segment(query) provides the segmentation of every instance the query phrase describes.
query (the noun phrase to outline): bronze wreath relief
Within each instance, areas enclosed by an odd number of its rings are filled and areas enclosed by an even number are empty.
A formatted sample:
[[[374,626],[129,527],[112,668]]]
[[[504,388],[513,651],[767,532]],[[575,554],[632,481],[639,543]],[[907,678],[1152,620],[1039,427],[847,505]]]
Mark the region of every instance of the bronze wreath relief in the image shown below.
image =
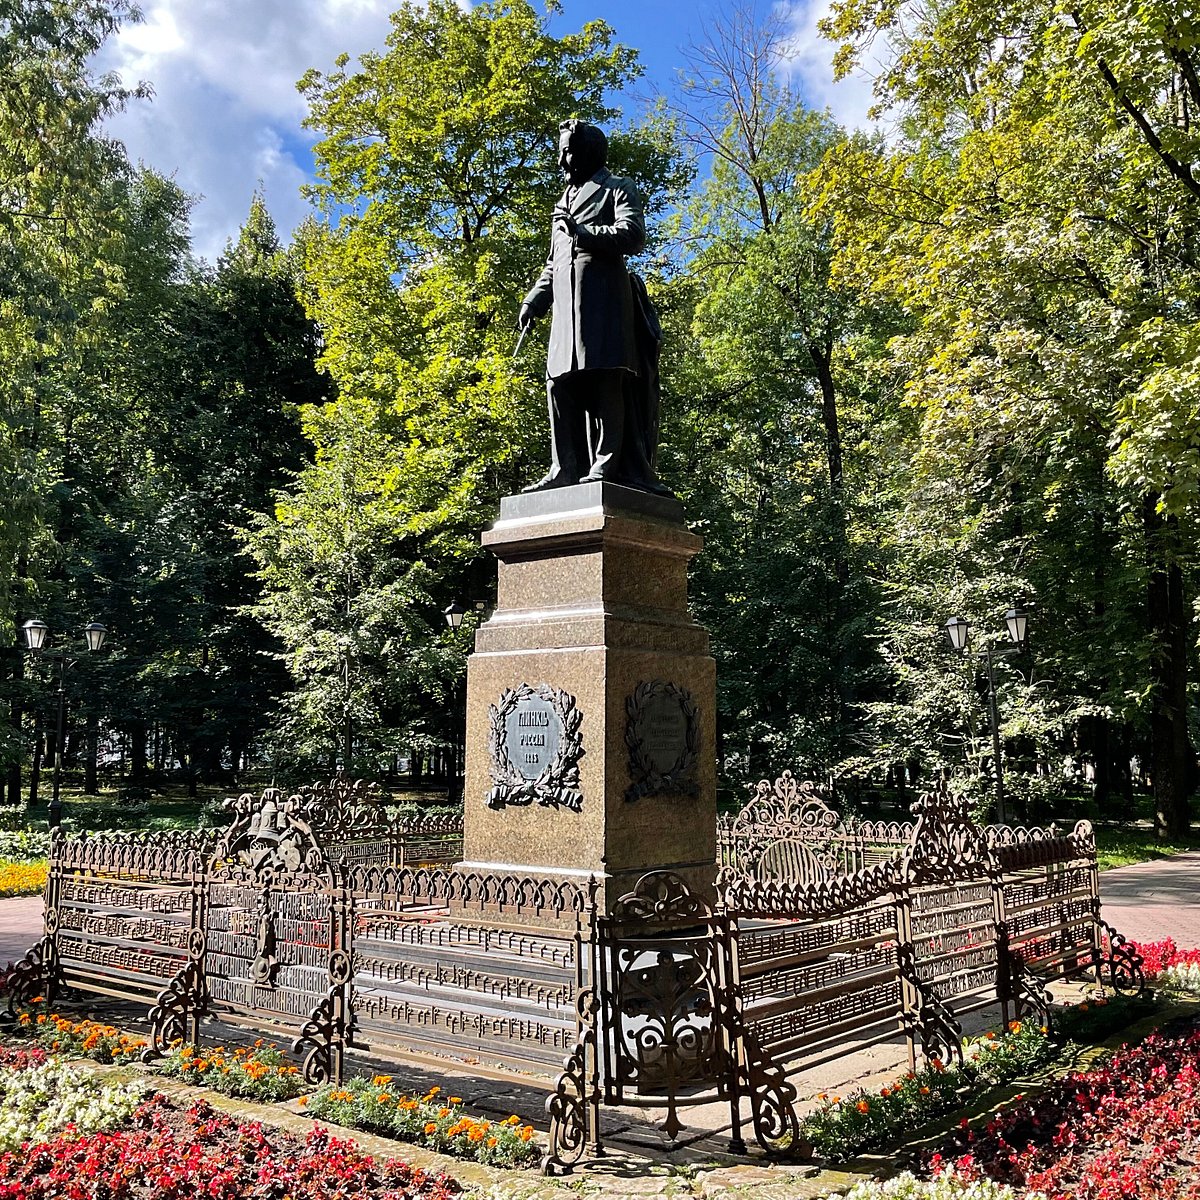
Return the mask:
[[[579,760],[584,754],[581,735],[582,715],[573,696],[549,685],[524,685],[503,691],[497,704],[489,707],[490,727],[489,735],[490,775],[494,786],[486,794],[488,807],[537,804],[579,812],[584,798],[580,790]]]

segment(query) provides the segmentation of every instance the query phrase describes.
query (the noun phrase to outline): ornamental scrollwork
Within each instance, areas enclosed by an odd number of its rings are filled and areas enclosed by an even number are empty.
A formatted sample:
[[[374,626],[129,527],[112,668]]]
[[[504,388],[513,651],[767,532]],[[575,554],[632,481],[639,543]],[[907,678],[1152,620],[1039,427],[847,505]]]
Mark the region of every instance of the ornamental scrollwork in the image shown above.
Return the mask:
[[[343,1013],[344,1005],[343,985],[335,985],[313,1010],[291,1047],[293,1054],[306,1051],[302,1066],[303,1077],[307,1083],[317,1086],[340,1080],[342,1072],[342,1052],[345,1034]]]
[[[334,843],[348,839],[386,838],[392,831],[384,805],[384,796],[379,784],[360,779],[354,780],[342,773],[328,781],[322,781],[301,787],[297,792],[305,821],[324,839]]]
[[[1102,971],[1107,973],[1109,984],[1118,995],[1133,996],[1140,995],[1145,991],[1144,958],[1111,924],[1097,916],[1096,920],[1107,941],[1107,950],[1099,948],[1092,952],[1097,979],[1101,981]]]
[[[941,779],[931,790],[921,795],[912,808],[917,818],[907,858],[908,881],[919,884],[949,881],[983,874],[989,865],[989,850],[984,832],[971,818],[969,802],[965,795],[954,793],[947,779]]]
[[[234,818],[223,832],[213,852],[213,868],[218,873],[228,872],[238,879],[264,889],[303,886],[305,876],[329,875],[328,857],[309,820],[311,805],[300,795],[288,795],[278,789],[266,788],[258,797],[248,792],[224,802]]]
[[[587,1071],[589,1056],[595,1056],[595,1031],[589,1028],[584,1030],[571,1052],[564,1061],[564,1069],[557,1079],[554,1091],[546,1100],[546,1110],[550,1118],[548,1149],[540,1164],[543,1176],[569,1172],[582,1158],[589,1135],[589,1109],[595,1101],[589,1094]]]
[[[668,793],[693,797],[699,794],[699,785],[695,777],[700,745],[700,731],[698,707],[690,691],[673,683],[658,680],[640,682],[626,702],[627,722],[625,739],[629,754],[630,785],[625,792],[626,802],[634,802],[644,797]],[[677,705],[684,724],[682,743],[671,764],[665,767],[653,754],[648,744],[653,705],[660,700]]]
[[[961,1066],[965,1061],[962,1046],[963,1030],[952,1008],[941,999],[934,987],[919,977],[913,943],[903,943],[897,947],[897,958],[901,976],[913,990],[917,1000],[915,1016],[917,1032],[926,1058],[948,1064],[954,1060]]]
[[[201,962],[194,960],[188,962],[165,989],[158,994],[155,1005],[149,1010],[150,1039],[142,1055],[143,1060],[148,1062],[169,1052],[173,1045],[186,1040],[194,1042],[198,1031],[198,1023],[207,1006],[207,993],[203,966]]]
[[[798,1089],[787,1079],[785,1070],[762,1051],[757,1039],[748,1030],[742,1029],[740,1033],[745,1059],[745,1084],[750,1103],[752,1127],[758,1144],[770,1155],[797,1158],[810,1158],[813,1152],[811,1144],[801,1135],[799,1118],[795,1106]]]
[[[787,769],[774,781],[763,779],[754,787],[752,797],[731,822],[728,818],[718,822],[718,841],[722,849],[722,861],[747,877],[801,886],[841,876],[860,868],[866,862],[866,844],[855,824],[847,825],[814,782],[797,780]]]
[[[1035,1014],[1040,1025],[1050,1029],[1053,1024],[1052,995],[1028,968],[1020,954],[1009,949],[1007,953],[1009,976],[1009,994],[1014,1006],[1015,1016],[1020,1019],[1030,1013]]]
[[[658,924],[690,924],[711,919],[712,910],[702,897],[692,892],[678,875],[669,871],[653,871],[641,876],[632,891],[619,897],[613,905],[611,920],[613,925],[618,927],[628,923],[651,922]]]
[[[47,934],[30,948],[11,970],[8,977],[8,996],[6,1009],[0,1016],[0,1022],[9,1023],[17,1020],[17,1007],[30,1003],[38,996],[43,996],[48,1003],[53,1000],[57,982],[57,949],[51,919],[53,909],[47,915]]]
[[[490,729],[489,734],[490,774],[493,785],[486,795],[486,804],[493,809],[509,805],[525,806],[534,804],[580,812],[584,801],[580,786],[579,761],[584,754],[581,729],[583,716],[574,697],[562,690],[546,684],[536,685],[523,684],[516,688],[503,690],[496,705],[489,706]],[[508,740],[508,721],[530,700],[541,701],[550,707],[558,724],[558,741],[554,752],[535,777],[531,778],[521,771],[513,759]]]

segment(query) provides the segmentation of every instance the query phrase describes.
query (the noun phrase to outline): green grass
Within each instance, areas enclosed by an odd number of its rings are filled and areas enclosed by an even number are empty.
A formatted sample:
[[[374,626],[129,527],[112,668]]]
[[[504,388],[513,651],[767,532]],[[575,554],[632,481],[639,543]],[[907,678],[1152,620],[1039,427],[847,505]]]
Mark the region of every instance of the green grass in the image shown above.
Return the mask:
[[[1200,834],[1177,841],[1159,841],[1151,829],[1096,829],[1098,867],[1101,871],[1142,862],[1158,860],[1186,851],[1200,848]]]

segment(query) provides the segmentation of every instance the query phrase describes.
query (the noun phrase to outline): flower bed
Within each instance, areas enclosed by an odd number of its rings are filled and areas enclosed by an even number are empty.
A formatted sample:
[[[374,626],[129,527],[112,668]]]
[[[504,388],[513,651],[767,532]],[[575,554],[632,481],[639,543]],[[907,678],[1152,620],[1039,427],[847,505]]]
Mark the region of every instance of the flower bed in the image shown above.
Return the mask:
[[[844,1195],[844,1200],[960,1200],[1018,1200],[1018,1194],[1011,1187],[986,1180],[969,1180],[949,1170],[942,1170],[924,1180],[907,1171],[886,1181],[869,1180],[858,1183]]]
[[[138,1107],[130,1128],[80,1137],[70,1131],[0,1156],[0,1200],[181,1200],[202,1195],[207,1200],[331,1200],[448,1200],[461,1191],[453,1178],[430,1175],[397,1159],[378,1161],[348,1142],[315,1128],[304,1140],[255,1122],[243,1123],[202,1103],[185,1111],[158,1094]]]
[[[86,1019],[77,1022],[58,1014],[39,1012],[35,1009],[20,1013],[15,1031],[18,1035],[31,1038],[35,1044],[48,1051],[66,1056],[87,1057],[101,1063],[110,1063],[137,1056],[147,1043],[142,1039],[124,1034],[115,1027]]]
[[[976,1129],[964,1121],[927,1165],[936,1170],[949,1165],[964,1179],[987,1179],[1043,1192],[1050,1200],[1119,1200],[1124,1197],[1160,1197],[1164,1200],[1200,1200],[1200,1179],[1195,1168],[1200,1157],[1200,1030],[1174,1036],[1155,1034],[1136,1047],[1123,1048],[1101,1067],[1065,1076],[1034,1097],[1022,1099]]]
[[[277,1047],[260,1039],[251,1048],[241,1047],[230,1053],[221,1045],[209,1051],[197,1051],[189,1046],[178,1047],[156,1065],[163,1075],[176,1077],[187,1083],[211,1088],[226,1095],[270,1102],[294,1098],[302,1091],[305,1085],[297,1067],[291,1064]]]
[[[860,1090],[844,1097],[819,1095],[822,1106],[803,1120],[802,1131],[817,1154],[831,1162],[842,1162],[857,1154],[887,1145],[904,1133],[960,1106],[962,1089],[973,1084],[997,1085],[1021,1077],[1055,1059],[1060,1049],[1047,1035],[1047,1028],[1028,1022],[1013,1022],[1002,1035],[990,1033],[964,1043],[965,1065],[948,1067],[935,1059],[918,1071],[910,1072],[875,1094]]]
[[[1144,961],[1143,969],[1147,979],[1163,987],[1195,995],[1200,995],[1200,949],[1179,949],[1171,937],[1158,942],[1144,944],[1130,943],[1132,949],[1141,955]]]
[[[46,861],[24,862],[16,862],[8,860],[0,860],[0,898],[40,895],[44,889],[48,875],[48,865]]]
[[[28,1054],[22,1057],[13,1056],[0,1067],[0,1151],[15,1150],[26,1142],[40,1141],[70,1126],[73,1136],[112,1129],[128,1121],[145,1098],[146,1086],[143,1082],[106,1084],[101,1079],[52,1060],[38,1062]]]
[[[327,1086],[302,1101],[309,1116],[411,1142],[448,1154],[496,1166],[528,1166],[539,1160],[540,1152],[533,1129],[514,1115],[501,1122],[474,1119],[464,1114],[459,1097],[439,1098],[442,1090],[436,1087],[419,1099],[392,1092],[392,1077],[380,1075],[370,1079],[358,1076],[342,1086]]]

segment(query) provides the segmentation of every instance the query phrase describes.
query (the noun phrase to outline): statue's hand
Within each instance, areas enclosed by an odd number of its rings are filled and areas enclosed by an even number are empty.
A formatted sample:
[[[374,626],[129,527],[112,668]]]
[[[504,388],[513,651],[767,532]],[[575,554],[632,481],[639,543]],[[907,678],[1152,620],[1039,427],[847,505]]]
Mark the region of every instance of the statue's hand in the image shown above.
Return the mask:
[[[519,330],[524,331],[531,327],[535,319],[535,316],[529,304],[523,303],[518,314],[517,325]]]
[[[578,225],[574,217],[568,212],[562,209],[555,209],[554,214],[555,223],[561,226],[566,233],[571,237],[575,237],[578,229]]]

